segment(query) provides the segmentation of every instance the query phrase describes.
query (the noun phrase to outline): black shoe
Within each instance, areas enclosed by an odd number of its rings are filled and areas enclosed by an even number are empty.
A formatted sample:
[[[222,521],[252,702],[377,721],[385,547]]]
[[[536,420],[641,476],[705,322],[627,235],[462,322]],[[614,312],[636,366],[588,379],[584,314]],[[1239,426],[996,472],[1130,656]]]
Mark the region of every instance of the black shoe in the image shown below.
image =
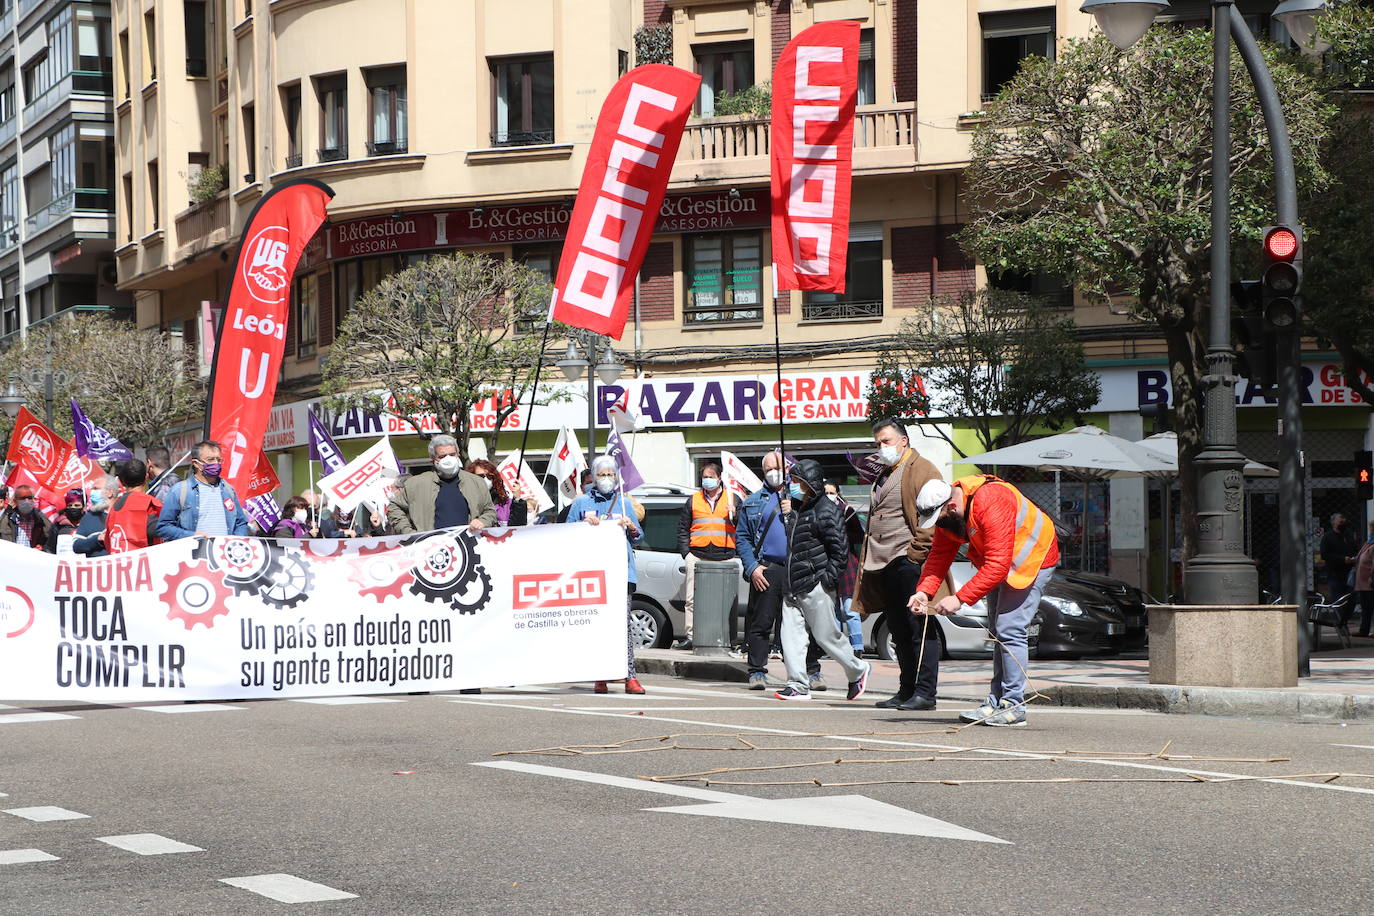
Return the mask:
[[[885,709],[895,709],[902,708],[902,704],[908,702],[913,698],[909,696],[905,697],[899,695],[895,695],[887,699],[879,701],[874,704],[876,708]]]
[[[913,696],[895,707],[900,710],[907,711],[932,710],[936,708],[936,699],[929,697],[923,697],[918,694]]]
[[[693,650],[693,641],[690,639],[679,639],[673,644],[672,648],[682,650]]]

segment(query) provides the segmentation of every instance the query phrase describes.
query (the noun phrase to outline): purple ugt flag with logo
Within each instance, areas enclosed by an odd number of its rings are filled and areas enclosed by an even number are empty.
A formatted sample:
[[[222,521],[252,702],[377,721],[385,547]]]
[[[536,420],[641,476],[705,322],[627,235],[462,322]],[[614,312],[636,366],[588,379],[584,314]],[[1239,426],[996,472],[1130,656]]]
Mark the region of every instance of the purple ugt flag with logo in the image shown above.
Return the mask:
[[[70,402],[76,451],[80,457],[99,460],[126,461],[134,457],[132,451],[124,445],[106,430],[92,422],[84,413],[73,398]]]
[[[608,436],[606,454],[612,457],[615,461],[621,478],[623,491],[628,492],[642,485],[644,481],[632,460],[628,450],[618,432],[613,427]]]
[[[309,431],[308,442],[308,456],[310,460],[321,461],[327,473],[332,473],[344,467],[346,462],[329,432],[313,412],[307,411]]]

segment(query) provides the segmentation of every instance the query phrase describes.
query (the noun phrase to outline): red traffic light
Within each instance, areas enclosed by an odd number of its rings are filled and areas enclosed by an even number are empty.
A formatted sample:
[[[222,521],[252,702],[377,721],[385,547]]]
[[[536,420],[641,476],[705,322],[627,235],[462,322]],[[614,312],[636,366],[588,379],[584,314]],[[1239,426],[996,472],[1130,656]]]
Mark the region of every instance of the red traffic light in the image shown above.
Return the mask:
[[[1367,484],[1371,482],[1371,471],[1367,468],[1360,468],[1358,475],[1358,482],[1362,484]]]
[[[1299,245],[1296,233],[1292,230],[1285,227],[1275,227],[1268,232],[1264,239],[1264,250],[1269,257],[1279,260],[1290,260],[1296,255]]]

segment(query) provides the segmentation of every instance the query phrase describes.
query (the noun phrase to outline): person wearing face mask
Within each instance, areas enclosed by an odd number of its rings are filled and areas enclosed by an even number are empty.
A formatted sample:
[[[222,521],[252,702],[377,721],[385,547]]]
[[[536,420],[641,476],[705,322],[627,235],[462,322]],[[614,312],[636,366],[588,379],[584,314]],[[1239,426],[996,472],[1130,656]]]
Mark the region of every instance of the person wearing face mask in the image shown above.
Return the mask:
[[[74,555],[74,545],[79,527],[87,515],[85,493],[80,489],[71,489],[65,495],[63,509],[49,530],[47,542],[45,546],[46,552],[64,556]]]
[[[736,545],[744,576],[751,584],[745,619],[745,643],[749,676],[749,689],[762,691],[768,689],[767,666],[774,629],[781,618],[789,543],[780,516],[791,510],[783,469],[784,457],[776,448],[763,457],[764,486],[745,500],[737,515]],[[808,653],[806,664],[810,691],[827,689],[819,667],[820,648],[813,641]]]
[[[529,512],[525,500],[516,498],[509,492],[502,477],[494,464],[484,459],[477,459],[470,462],[465,470],[481,479],[491,495],[497,526],[519,527],[528,524]]]
[[[613,457],[602,455],[593,462],[594,486],[571,503],[567,518],[567,524],[585,523],[593,525],[608,524],[618,525],[625,533],[628,571],[628,581],[626,615],[627,631],[627,675],[624,682],[626,694],[645,694],[645,689],[637,678],[634,651],[634,637],[630,614],[637,578],[633,547],[644,539],[633,503],[620,487],[621,483],[618,468]],[[594,693],[608,693],[607,681],[597,681],[594,685]]]
[[[285,538],[308,539],[312,537],[310,526],[311,512],[309,503],[305,497],[299,495],[290,497],[282,508],[282,515],[277,524],[273,527],[268,536],[275,538]]]
[[[115,463],[116,476],[125,491],[115,499],[107,515],[105,530],[98,535],[101,542],[111,554],[140,549],[159,542],[156,533],[157,521],[161,508],[161,501],[146,492],[146,483],[155,477],[144,462],[137,458]]]
[[[989,626],[997,640],[990,693],[984,705],[960,714],[961,722],[1010,727],[1026,725],[1025,697],[1027,654],[1027,629],[1060,557],[1053,521],[1012,484],[991,475],[973,475],[956,480],[952,486],[942,480],[924,485],[917,500],[923,526],[935,525],[936,531],[923,574],[908,606],[914,614],[952,615],[987,596]],[[969,543],[969,560],[978,572],[956,593],[930,604],[963,542]]]
[[[736,502],[734,496],[722,482],[720,465],[710,461],[701,468],[701,488],[685,501],[679,520],[678,533],[678,553],[685,558],[685,633],[682,648],[691,648],[694,605],[694,580],[697,561],[736,562]]]
[[[109,552],[104,544],[108,512],[119,495],[119,481],[114,475],[107,475],[100,487],[91,489],[86,511],[79,522],[72,545],[72,550],[77,554],[92,558],[108,556]]]
[[[874,704],[881,709],[928,710],[936,707],[940,647],[938,627],[922,626],[906,609],[930,550],[933,531],[919,520],[916,505],[917,495],[928,482],[942,480],[940,471],[910,446],[905,426],[891,417],[874,423],[872,429],[882,467],[872,486],[867,530],[852,607],[862,617],[883,612],[899,664],[899,686],[896,695]]]
[[[33,488],[27,485],[19,485],[14,488],[11,494],[13,505],[0,512],[0,539],[22,546],[43,550],[47,545],[50,525],[37,508]]]
[[[434,469],[407,476],[394,492],[387,510],[387,520],[394,534],[407,534],[463,526],[474,532],[497,524],[490,491],[480,477],[463,470],[454,436],[442,434],[431,437],[428,450]]]
[[[812,696],[805,664],[809,643],[808,634],[844,671],[849,685],[847,700],[857,700],[863,695],[872,666],[857,658],[846,635],[842,634],[834,613],[836,589],[842,576],[849,551],[843,519],[838,506],[824,495],[822,467],[814,459],[798,460],[791,470],[788,503],[781,516],[788,533],[790,551],[784,579],[782,641],[788,684],[773,695],[779,700],[806,701]]]
[[[156,535],[164,541],[195,537],[222,536],[248,536],[249,530],[248,521],[238,496],[233,487],[221,477],[223,469],[222,447],[217,441],[205,440],[192,447],[192,476],[165,491]]]

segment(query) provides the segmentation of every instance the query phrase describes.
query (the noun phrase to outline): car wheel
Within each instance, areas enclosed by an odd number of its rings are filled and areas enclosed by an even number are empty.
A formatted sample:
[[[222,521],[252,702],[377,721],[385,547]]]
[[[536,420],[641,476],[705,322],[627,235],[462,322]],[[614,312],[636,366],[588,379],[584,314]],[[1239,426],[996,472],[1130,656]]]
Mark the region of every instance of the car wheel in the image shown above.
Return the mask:
[[[633,637],[633,643],[636,648],[665,648],[670,640],[670,627],[664,613],[654,605],[640,600],[634,600],[630,615],[630,626]]]

